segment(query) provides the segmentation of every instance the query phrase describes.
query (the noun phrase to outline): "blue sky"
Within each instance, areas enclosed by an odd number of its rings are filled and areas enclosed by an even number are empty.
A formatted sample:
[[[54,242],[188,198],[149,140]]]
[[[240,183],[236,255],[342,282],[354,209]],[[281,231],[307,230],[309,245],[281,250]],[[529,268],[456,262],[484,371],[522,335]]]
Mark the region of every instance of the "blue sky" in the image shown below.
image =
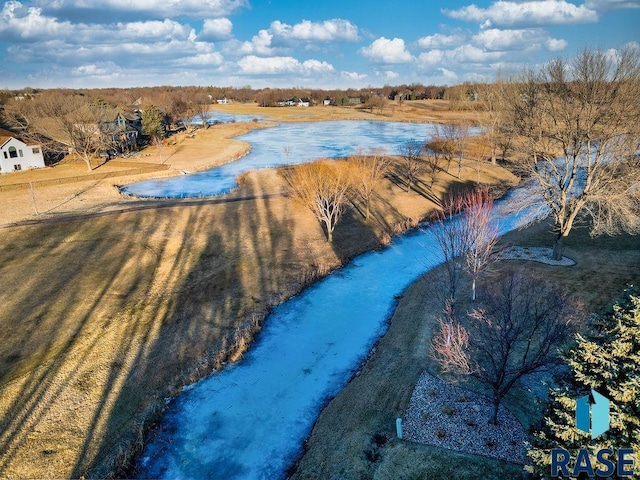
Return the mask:
[[[536,66],[558,56],[569,57],[586,47],[614,52],[629,43],[640,49],[640,0],[500,0],[496,1],[358,0],[28,0],[3,2],[0,17],[0,53],[3,64],[0,88],[45,87],[118,87],[168,85],[212,85],[223,86],[339,88],[391,85],[416,82],[441,85],[494,79],[498,71],[505,75],[517,73],[525,66]]]

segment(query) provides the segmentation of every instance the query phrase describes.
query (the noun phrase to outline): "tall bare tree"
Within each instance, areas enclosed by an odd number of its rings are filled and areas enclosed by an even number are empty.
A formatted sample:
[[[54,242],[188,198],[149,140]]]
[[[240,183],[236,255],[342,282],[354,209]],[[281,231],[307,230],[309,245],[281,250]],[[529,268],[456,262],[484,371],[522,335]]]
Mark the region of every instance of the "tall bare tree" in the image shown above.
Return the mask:
[[[442,255],[445,269],[444,279],[442,285],[438,285],[435,293],[440,296],[443,304],[448,312],[448,316],[452,318],[456,317],[456,307],[460,283],[466,270],[465,256],[469,250],[471,242],[471,236],[468,223],[462,218],[460,212],[466,207],[464,197],[460,195],[452,195],[444,198],[442,210],[438,212],[435,222],[429,227]]]
[[[388,160],[381,151],[374,151],[369,154],[362,153],[356,156],[352,159],[354,166],[353,184],[363,201],[365,206],[365,211],[364,216],[365,220],[369,220],[370,214],[370,206],[376,186],[384,176],[388,168]]]
[[[316,162],[289,167],[282,170],[284,178],[288,185],[291,196],[297,201],[309,209],[320,223],[324,226],[328,242],[333,242],[333,232],[338,222],[344,213],[347,200],[347,193],[352,185],[352,180],[347,163],[343,161],[320,160]]]
[[[479,275],[492,261],[495,246],[499,237],[497,227],[491,216],[493,201],[486,188],[479,188],[465,194],[462,199],[464,211],[462,215],[462,220],[466,225],[465,230],[468,236],[468,246],[465,256],[465,262],[466,270],[471,277],[472,285],[471,300],[476,301],[476,286]]]
[[[431,341],[431,353],[445,371],[461,375],[470,375],[491,389],[493,397],[492,423],[497,424],[499,406],[505,396],[523,376],[547,369],[559,360],[558,350],[571,336],[579,319],[585,316],[581,308],[570,300],[567,295],[538,278],[529,277],[511,270],[497,283],[482,296],[480,305],[469,314],[468,328],[456,322],[444,323]]]
[[[504,117],[529,155],[520,161],[522,168],[536,182],[537,191],[550,209],[555,225],[554,259],[561,259],[563,243],[580,217],[591,220],[593,234],[612,234],[622,231],[636,232],[640,230],[639,216],[640,194],[640,171],[637,164],[637,155],[640,143],[640,50],[636,47],[623,48],[615,57],[604,51],[584,50],[571,62],[560,59],[552,61],[538,71],[526,71],[514,86],[516,92],[503,101],[507,109]]]
[[[418,177],[425,171],[426,165],[422,158],[423,149],[423,145],[416,140],[409,140],[400,147],[400,155],[401,159],[397,167],[400,175],[405,181],[407,186],[407,192],[410,192]]]
[[[210,95],[203,91],[198,91],[190,97],[191,110],[193,119],[197,119],[201,124],[203,129],[207,129],[209,126],[209,121],[213,115],[211,111],[212,99]]]
[[[498,230],[491,217],[491,212],[493,201],[486,188],[478,188],[445,198],[442,209],[438,214],[435,222],[431,228],[445,263],[445,278],[440,289],[436,293],[441,296],[449,317],[455,317],[459,285],[465,273],[471,278],[472,289],[471,296],[472,301],[476,301],[476,286],[479,276],[492,260],[493,251],[498,239]]]

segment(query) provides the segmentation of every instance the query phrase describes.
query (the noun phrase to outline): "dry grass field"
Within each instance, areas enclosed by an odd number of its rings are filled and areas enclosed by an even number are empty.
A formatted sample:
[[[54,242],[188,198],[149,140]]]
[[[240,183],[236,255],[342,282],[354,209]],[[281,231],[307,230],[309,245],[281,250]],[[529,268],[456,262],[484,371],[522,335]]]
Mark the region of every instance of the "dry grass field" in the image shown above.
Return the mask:
[[[398,440],[395,433],[395,419],[403,415],[418,377],[424,369],[437,374],[438,368],[428,354],[428,343],[442,309],[434,299],[432,287],[443,273],[441,268],[430,272],[406,290],[390,323],[389,329],[357,376],[323,411],[306,444],[305,453],[293,470],[292,479],[357,479],[394,480],[423,478],[434,479],[522,478],[522,466],[479,456],[460,453]],[[627,285],[640,283],[640,236],[627,236],[590,238],[586,229],[576,229],[567,239],[565,254],[577,262],[574,267],[554,267],[539,263],[504,259],[484,281],[499,277],[507,268],[521,268],[532,273],[541,275],[571,292],[595,312],[607,309]],[[550,224],[542,222],[525,229],[507,234],[500,240],[500,245],[551,246]],[[516,388],[504,402],[526,427],[542,415],[540,405],[533,403],[525,388]],[[478,385],[463,383],[468,388],[483,392]]]
[[[380,182],[370,222],[364,222],[355,208],[351,208],[336,229],[334,244],[328,244],[314,217],[283,195],[284,182],[274,169],[248,174],[242,187],[231,194],[210,200],[176,201],[145,200],[119,197],[113,185],[151,176],[159,172],[35,188],[39,216],[35,216],[30,188],[0,191],[0,197],[12,207],[0,223],[0,275],[2,280],[0,326],[5,334],[0,350],[0,478],[103,477],[118,471],[143,444],[146,422],[158,418],[166,396],[175,394],[183,386],[240,355],[270,307],[298,292],[303,286],[358,253],[378,247],[382,241],[428,214],[436,206],[430,197],[404,191],[387,179]],[[172,174],[182,169],[191,171],[235,159],[248,147],[227,137],[262,124],[222,125],[198,132],[194,138],[182,137],[162,152]],[[442,172],[433,193],[436,199],[458,185],[481,181],[498,184],[513,181],[512,175],[498,167],[467,162],[460,181]],[[32,171],[23,176],[0,176],[0,185],[20,181],[38,181],[42,172]],[[77,176],[84,167],[71,163],[45,170],[57,176],[62,168]],[[151,149],[133,162],[160,162]],[[36,219],[34,224],[5,226],[13,222]]]

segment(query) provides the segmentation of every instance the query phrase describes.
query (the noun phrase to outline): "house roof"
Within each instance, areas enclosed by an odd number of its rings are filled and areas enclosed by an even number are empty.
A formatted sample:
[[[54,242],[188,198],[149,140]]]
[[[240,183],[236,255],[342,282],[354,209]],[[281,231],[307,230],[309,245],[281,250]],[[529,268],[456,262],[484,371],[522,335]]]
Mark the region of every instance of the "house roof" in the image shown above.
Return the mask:
[[[35,146],[39,144],[31,141],[24,141],[21,137],[10,131],[5,129],[0,128],[0,146],[4,146],[11,138],[15,138],[23,143],[28,146]]]

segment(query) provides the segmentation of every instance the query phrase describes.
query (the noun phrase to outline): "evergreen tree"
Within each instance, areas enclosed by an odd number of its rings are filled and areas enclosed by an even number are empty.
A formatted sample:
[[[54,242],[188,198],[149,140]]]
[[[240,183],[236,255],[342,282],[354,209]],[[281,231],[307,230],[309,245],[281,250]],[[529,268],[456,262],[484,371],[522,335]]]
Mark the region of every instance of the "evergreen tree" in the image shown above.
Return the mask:
[[[567,360],[574,376],[572,384],[551,391],[551,401],[541,427],[533,433],[534,443],[528,454],[534,464],[526,469],[544,478],[550,475],[551,448],[562,448],[570,452],[574,460],[580,447],[590,450],[591,458],[595,459],[595,452],[603,448],[631,448],[635,451],[634,464],[635,476],[640,472],[640,294],[628,291],[623,301],[614,306],[612,314],[598,319],[599,334],[589,338],[577,334],[577,345],[569,354]],[[576,399],[588,394],[592,389],[610,399],[610,430],[592,440],[590,435],[577,429],[575,425]],[[610,459],[615,462],[615,456]]]
[[[164,134],[164,128],[161,121],[161,115],[158,109],[153,105],[148,105],[142,112],[142,134],[149,137],[155,142],[163,138]]]

